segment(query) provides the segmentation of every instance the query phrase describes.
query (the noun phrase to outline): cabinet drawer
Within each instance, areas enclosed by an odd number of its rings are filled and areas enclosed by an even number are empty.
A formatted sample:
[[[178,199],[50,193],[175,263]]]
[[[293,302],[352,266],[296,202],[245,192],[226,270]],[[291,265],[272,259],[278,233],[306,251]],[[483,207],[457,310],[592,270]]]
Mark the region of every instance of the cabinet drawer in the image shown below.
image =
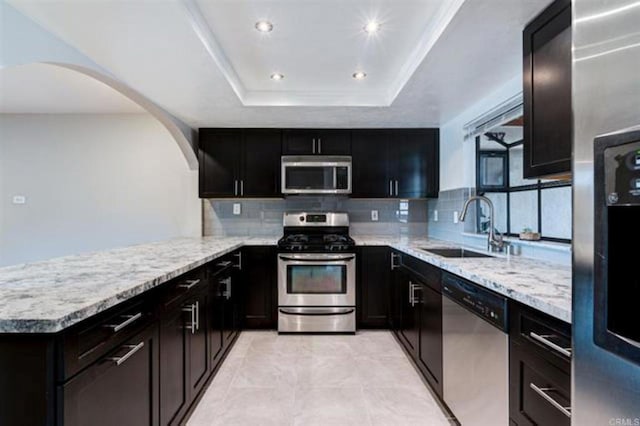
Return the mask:
[[[157,381],[158,373],[157,350],[157,332],[155,327],[148,327],[130,338],[102,357],[80,374],[58,388],[58,404],[60,408],[58,423],[71,426],[79,425],[129,425],[133,426],[158,425],[156,411],[158,392]]]
[[[183,275],[172,280],[163,286],[160,298],[161,302],[161,310],[164,311],[168,309],[172,309],[175,305],[181,303],[187,297],[202,289],[206,285],[204,277],[204,273],[205,269],[201,267],[191,271]]]
[[[570,374],[531,351],[529,346],[526,342],[511,340],[510,349],[510,416],[519,426],[530,425],[542,425],[569,426],[571,423]]]
[[[561,365],[565,365],[569,374],[569,361],[571,357],[571,327],[570,325],[541,313],[525,307],[516,303],[511,303],[511,327],[510,334],[512,338],[526,342],[531,350],[552,361],[555,359],[559,361]]]
[[[427,285],[439,293],[441,293],[441,269],[412,256],[406,254],[400,253],[400,264],[407,269],[423,282],[423,284]]]
[[[82,323],[64,332],[62,338],[64,365],[59,380],[65,381],[113,349],[123,341],[138,332],[150,323],[154,319],[153,306],[149,298],[145,297],[115,307],[96,317]]]

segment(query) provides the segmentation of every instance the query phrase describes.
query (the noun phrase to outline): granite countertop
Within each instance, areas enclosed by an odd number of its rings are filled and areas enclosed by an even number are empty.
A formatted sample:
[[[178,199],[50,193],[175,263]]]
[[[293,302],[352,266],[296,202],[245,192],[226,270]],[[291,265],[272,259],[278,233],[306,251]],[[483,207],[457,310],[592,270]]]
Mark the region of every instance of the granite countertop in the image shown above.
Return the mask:
[[[206,238],[185,238],[106,251],[63,257],[45,261],[0,268],[0,333],[52,333],[57,332],[172,279],[197,267],[246,245],[276,245],[277,238]]]
[[[353,237],[358,245],[369,246],[387,245],[480,285],[568,323],[571,323],[572,283],[572,266],[513,256],[509,258],[501,254],[491,258],[447,258],[426,252],[419,248],[456,247],[450,243],[436,240],[399,238],[372,236]],[[485,252],[481,249],[469,248],[477,252]]]
[[[186,238],[60,258],[46,261],[0,268],[0,333],[55,333],[215,259],[246,245],[275,245],[278,238],[219,237],[199,238]],[[356,244],[364,246],[390,246],[548,314],[566,322],[571,322],[571,267],[526,258],[475,258],[457,259],[445,258],[422,251],[417,247],[443,247],[451,244],[435,240],[355,236]]]

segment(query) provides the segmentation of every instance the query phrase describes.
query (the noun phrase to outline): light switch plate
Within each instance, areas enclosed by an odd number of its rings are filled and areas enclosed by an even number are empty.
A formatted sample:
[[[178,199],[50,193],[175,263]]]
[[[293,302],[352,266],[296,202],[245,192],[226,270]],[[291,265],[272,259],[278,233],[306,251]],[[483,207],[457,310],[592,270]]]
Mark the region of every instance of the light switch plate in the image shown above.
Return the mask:
[[[434,222],[438,222],[438,210],[434,210],[433,217]]]
[[[459,213],[458,211],[454,211],[453,214],[453,223],[455,224],[459,223]]]
[[[378,216],[378,211],[376,210],[371,210],[371,220],[374,221],[378,221],[379,217]]]
[[[239,203],[234,203],[233,206],[233,214],[236,215],[240,215],[241,213],[241,204]]]
[[[26,204],[26,197],[22,195],[17,195],[13,196],[13,204]]]

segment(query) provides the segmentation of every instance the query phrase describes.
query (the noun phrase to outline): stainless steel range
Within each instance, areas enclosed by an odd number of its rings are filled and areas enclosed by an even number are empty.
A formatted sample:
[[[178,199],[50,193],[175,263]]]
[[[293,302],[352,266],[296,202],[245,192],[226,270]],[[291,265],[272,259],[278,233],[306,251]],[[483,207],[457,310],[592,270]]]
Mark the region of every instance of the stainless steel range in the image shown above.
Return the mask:
[[[356,264],[355,243],[349,236],[349,219],[347,213],[284,213],[284,235],[278,243],[279,250],[278,261],[278,331],[285,333],[305,332],[320,333],[354,333],[356,322],[356,292],[355,269]]]

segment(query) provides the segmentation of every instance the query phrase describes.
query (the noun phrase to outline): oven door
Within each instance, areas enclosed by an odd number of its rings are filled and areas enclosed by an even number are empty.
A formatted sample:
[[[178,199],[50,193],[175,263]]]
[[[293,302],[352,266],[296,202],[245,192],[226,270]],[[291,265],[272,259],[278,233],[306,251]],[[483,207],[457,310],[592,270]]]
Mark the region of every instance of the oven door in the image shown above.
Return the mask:
[[[278,258],[278,306],[355,306],[355,254],[331,254],[327,253],[311,254],[289,254],[281,253]]]
[[[284,156],[282,159],[282,194],[351,194],[351,157],[322,157],[318,156],[308,157],[300,157]]]

